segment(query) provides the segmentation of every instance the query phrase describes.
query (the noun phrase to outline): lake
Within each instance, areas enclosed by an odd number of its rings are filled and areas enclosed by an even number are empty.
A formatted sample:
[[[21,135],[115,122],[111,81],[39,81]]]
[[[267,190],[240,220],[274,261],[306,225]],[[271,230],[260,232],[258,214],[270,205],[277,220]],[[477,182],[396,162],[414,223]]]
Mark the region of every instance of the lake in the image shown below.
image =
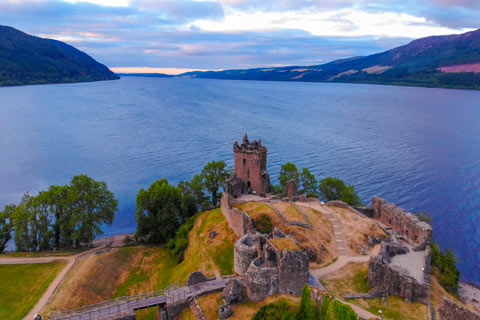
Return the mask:
[[[106,181],[119,200],[119,209],[114,224],[105,230],[107,234],[134,231],[136,227],[134,216],[135,197],[140,188],[147,188],[155,180],[163,177],[176,184],[180,179],[189,179],[211,160],[225,160],[230,166],[233,162],[232,144],[247,132],[251,139],[261,139],[268,148],[268,170],[273,181],[277,178],[281,164],[291,161],[300,168],[307,167],[319,178],[334,175],[355,186],[365,204],[375,194],[410,210],[419,212],[428,211],[434,218],[434,235],[441,246],[454,249],[459,255],[462,278],[480,284],[480,127],[480,92],[475,91],[346,84],[242,81],[127,77],[117,81],[59,85],[50,85],[0,88],[0,206],[19,202],[23,193],[29,191],[34,194],[52,184],[67,184],[73,175],[84,173],[97,180]]]

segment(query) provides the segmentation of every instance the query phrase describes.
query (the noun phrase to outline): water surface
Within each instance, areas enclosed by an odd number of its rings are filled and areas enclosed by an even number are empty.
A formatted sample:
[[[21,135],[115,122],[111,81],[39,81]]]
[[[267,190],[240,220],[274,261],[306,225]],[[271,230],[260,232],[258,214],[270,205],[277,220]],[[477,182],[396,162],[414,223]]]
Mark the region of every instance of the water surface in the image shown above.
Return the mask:
[[[106,229],[107,233],[135,231],[134,209],[136,193],[162,176],[175,183],[182,179],[189,179],[209,161],[221,159],[232,165],[232,142],[242,138],[244,131],[253,139],[261,139],[268,148],[268,171],[275,180],[281,165],[289,160],[301,168],[308,167],[318,178],[336,176],[355,186],[365,203],[375,194],[410,210],[430,212],[433,216],[435,238],[442,246],[455,249],[460,257],[460,267],[464,278],[480,283],[480,228],[480,92],[456,90],[341,84],[145,78],[130,77],[115,81],[91,83],[0,88],[0,206],[13,202],[19,202],[23,193],[29,191],[34,194],[52,184],[67,184],[73,175],[84,173],[98,180],[106,181],[119,200],[119,210],[113,226]]]

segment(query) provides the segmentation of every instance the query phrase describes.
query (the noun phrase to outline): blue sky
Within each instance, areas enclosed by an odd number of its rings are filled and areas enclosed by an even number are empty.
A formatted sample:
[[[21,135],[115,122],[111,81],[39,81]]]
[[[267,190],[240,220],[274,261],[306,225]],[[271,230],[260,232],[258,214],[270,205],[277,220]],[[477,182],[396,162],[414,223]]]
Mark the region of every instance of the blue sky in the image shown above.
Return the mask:
[[[381,52],[423,36],[459,33],[479,28],[480,14],[480,0],[391,0],[381,1],[359,0],[355,1],[343,0],[114,0],[0,0],[0,24],[12,26],[30,34],[64,41],[84,51],[116,71],[144,71],[175,73],[192,69],[210,70],[290,65],[305,65],[320,64],[336,59]]]

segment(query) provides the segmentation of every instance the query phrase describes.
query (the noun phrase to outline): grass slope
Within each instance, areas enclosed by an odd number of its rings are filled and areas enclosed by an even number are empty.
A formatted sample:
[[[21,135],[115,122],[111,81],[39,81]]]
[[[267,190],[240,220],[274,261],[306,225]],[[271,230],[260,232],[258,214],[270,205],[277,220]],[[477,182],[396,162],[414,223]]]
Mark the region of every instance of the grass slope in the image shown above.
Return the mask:
[[[56,262],[37,264],[7,265],[0,265],[0,319],[5,320],[15,320],[23,318],[30,310],[40,298],[57,275],[66,264],[62,261],[56,261]]]
[[[161,289],[173,282],[186,280],[190,273],[199,270],[210,276],[225,274],[233,274],[233,247],[236,237],[230,229],[220,209],[203,212],[198,216],[194,226],[189,235],[189,245],[185,253],[185,260],[179,264],[163,247],[135,246],[113,249],[109,252],[98,255],[92,255],[84,259],[70,271],[60,290],[48,307],[47,313],[53,308],[61,310],[74,308],[121,296]],[[154,319],[156,310],[152,309],[139,312],[138,319]],[[212,240],[209,236],[211,230],[218,234]]]

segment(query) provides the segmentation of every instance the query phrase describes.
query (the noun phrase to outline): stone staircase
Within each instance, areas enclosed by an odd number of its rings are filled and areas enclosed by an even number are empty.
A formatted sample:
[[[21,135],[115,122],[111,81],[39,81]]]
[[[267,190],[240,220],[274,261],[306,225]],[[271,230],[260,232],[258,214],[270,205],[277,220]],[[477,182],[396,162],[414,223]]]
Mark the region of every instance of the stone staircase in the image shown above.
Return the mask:
[[[190,308],[194,315],[197,320],[206,320],[206,318],[200,306],[196,297],[194,297],[189,304]]]

